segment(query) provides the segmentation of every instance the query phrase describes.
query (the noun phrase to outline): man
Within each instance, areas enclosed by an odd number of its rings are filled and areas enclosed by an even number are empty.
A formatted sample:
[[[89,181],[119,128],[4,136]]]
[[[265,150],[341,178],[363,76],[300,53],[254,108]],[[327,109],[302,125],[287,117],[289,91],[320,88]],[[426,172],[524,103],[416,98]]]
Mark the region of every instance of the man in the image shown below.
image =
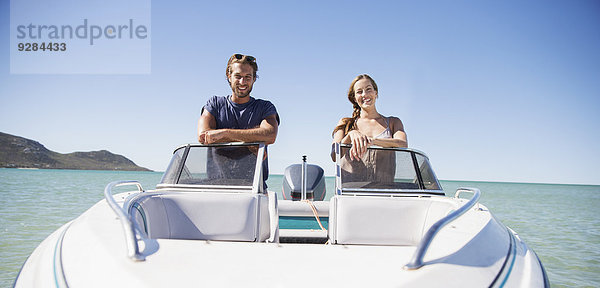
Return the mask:
[[[234,54],[229,59],[226,70],[226,76],[233,93],[228,96],[212,96],[203,108],[198,126],[198,139],[200,143],[205,144],[232,142],[263,142],[267,145],[274,143],[278,132],[279,118],[275,106],[269,101],[254,98],[250,96],[257,74],[258,66],[254,57],[240,54]],[[263,161],[263,175],[265,182],[268,176],[268,161],[266,157]]]

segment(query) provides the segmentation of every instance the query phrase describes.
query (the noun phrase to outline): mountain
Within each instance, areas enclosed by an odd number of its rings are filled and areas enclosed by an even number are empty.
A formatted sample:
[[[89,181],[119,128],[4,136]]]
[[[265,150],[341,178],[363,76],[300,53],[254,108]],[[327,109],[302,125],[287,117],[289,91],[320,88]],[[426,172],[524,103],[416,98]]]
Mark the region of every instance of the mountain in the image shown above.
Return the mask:
[[[105,150],[88,152],[76,152],[65,154],[54,152],[49,150],[37,141],[32,140],[0,132],[0,167],[11,168],[31,168],[54,169],[102,170],[148,171],[152,171],[151,170],[138,166],[132,161],[123,156],[115,154]]]

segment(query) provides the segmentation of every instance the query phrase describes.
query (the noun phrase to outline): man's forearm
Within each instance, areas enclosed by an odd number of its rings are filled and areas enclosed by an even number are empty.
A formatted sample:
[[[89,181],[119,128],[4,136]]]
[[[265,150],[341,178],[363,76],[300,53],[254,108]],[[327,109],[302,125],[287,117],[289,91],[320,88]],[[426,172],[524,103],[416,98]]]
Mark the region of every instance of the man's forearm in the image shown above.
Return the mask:
[[[263,128],[254,128],[250,129],[221,129],[209,130],[202,133],[200,137],[204,139],[204,142],[209,144],[214,143],[237,142],[263,142],[268,145],[274,143],[276,138],[277,132],[276,130],[267,129]]]
[[[207,123],[206,121],[200,122],[199,129],[199,134],[198,138],[201,143],[206,144],[232,142],[263,142],[268,145],[274,143],[278,132],[278,124],[274,115],[263,120],[260,125],[254,128],[246,129],[235,129],[231,128],[217,129],[212,128],[217,125],[201,125]]]
[[[224,136],[223,134],[222,142],[265,142],[266,144],[270,144],[274,143],[276,138],[277,132],[270,129],[260,128],[253,128],[251,129],[222,129]]]

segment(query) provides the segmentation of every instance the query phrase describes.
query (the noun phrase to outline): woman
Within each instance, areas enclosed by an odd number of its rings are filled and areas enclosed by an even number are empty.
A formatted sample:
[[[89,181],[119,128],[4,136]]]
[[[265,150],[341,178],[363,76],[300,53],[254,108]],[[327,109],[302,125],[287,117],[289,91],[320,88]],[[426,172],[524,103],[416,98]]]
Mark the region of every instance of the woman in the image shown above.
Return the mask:
[[[339,142],[345,144],[352,144],[349,157],[353,160],[360,160],[365,153],[368,146],[374,145],[385,147],[407,147],[407,137],[402,123],[400,119],[392,116],[386,117],[378,113],[375,105],[378,97],[378,89],[374,80],[369,75],[363,74],[356,77],[351,84],[348,93],[348,99],[352,103],[354,110],[352,116],[341,119],[333,132],[333,143]],[[336,155],[332,152],[332,160]]]
[[[365,74],[357,76],[352,82],[348,92],[348,99],[352,103],[354,110],[351,117],[342,118],[333,131],[333,143],[339,142],[343,144],[352,144],[348,154],[342,156],[342,177],[353,182],[389,183],[394,181],[395,165],[395,153],[391,151],[367,151],[367,147],[374,145],[382,147],[407,147],[407,137],[400,119],[392,116],[386,117],[378,113],[375,105],[378,97],[378,89],[376,83],[370,76]],[[335,162],[335,153],[333,150],[331,155]]]

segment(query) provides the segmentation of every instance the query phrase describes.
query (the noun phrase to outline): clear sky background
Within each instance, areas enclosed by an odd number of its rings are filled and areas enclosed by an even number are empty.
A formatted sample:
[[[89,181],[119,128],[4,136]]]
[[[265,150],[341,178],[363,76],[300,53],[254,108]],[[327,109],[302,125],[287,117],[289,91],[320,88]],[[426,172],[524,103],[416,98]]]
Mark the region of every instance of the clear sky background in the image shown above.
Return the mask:
[[[260,76],[251,95],[273,101],[280,115],[281,125],[276,143],[269,147],[271,172],[279,174],[290,164],[300,163],[302,155],[307,155],[309,163],[321,165],[330,176],[334,170],[329,155],[332,130],[340,118],[351,115],[352,107],[346,97],[348,86],[357,74],[368,73],[375,79],[379,87],[378,111],[382,114],[398,116],[404,122],[410,147],[427,152],[439,179],[555,183],[600,184],[600,1],[322,1],[151,1],[151,73],[147,75],[10,75],[9,0],[0,0],[0,131],[36,140],[51,150],[64,153],[105,149],[132,159],[138,165],[160,171],[165,169],[175,146],[196,141],[197,122],[201,108],[210,96],[231,93],[224,74],[227,58],[235,52],[257,56]],[[120,9],[136,9],[124,3]]]

